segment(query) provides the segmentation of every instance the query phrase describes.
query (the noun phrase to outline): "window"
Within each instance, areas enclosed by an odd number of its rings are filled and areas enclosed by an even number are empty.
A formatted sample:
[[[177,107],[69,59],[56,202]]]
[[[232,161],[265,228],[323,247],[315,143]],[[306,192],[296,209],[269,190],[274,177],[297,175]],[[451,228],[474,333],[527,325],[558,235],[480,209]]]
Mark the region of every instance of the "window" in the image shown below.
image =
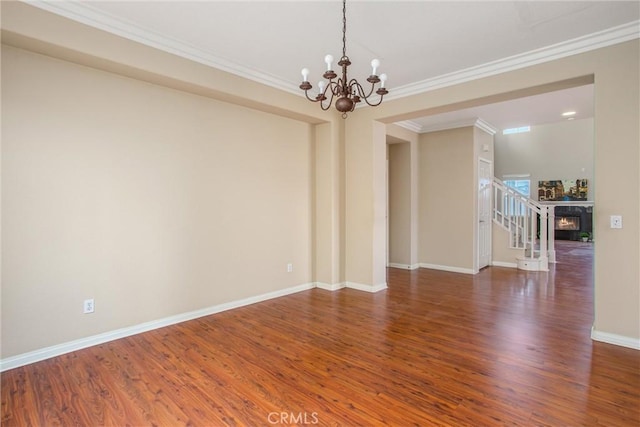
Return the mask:
[[[503,131],[503,135],[528,132],[530,131],[530,126],[522,126],[524,127],[512,128],[504,129]]]
[[[530,197],[530,179],[507,179],[509,180],[504,180],[504,184],[508,187],[512,188],[528,198]],[[508,206],[509,212],[514,215],[526,215],[526,210],[524,205],[509,197],[510,202],[510,206]]]
[[[514,189],[527,197],[530,197],[530,179],[511,179],[509,180],[505,180],[504,183],[507,186]]]

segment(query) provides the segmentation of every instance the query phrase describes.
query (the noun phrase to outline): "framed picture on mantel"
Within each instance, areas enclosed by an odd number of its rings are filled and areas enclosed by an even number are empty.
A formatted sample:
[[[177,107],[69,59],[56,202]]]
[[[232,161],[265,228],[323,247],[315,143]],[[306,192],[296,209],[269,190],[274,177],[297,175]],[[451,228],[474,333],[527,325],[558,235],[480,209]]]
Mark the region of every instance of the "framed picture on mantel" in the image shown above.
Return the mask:
[[[574,180],[561,180],[539,181],[538,188],[538,201],[586,201],[588,193],[588,183],[587,179],[578,179]]]

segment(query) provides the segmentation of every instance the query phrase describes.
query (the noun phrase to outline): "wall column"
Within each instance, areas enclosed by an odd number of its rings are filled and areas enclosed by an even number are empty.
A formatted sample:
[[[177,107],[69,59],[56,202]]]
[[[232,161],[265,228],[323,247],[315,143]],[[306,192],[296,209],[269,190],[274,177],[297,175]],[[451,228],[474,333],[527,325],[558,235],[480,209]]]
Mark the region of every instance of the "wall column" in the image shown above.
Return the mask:
[[[329,290],[336,290],[344,287],[341,258],[342,206],[343,172],[342,162],[343,140],[343,122],[334,121],[314,126],[315,152],[315,169],[314,173],[315,187],[315,209],[314,234],[315,238],[314,265],[313,277],[317,287]]]
[[[345,124],[345,192],[346,196],[345,217],[345,277],[347,287],[373,292],[386,288],[386,161],[386,128],[384,124],[372,120],[366,109],[351,113]]]
[[[418,194],[419,188],[419,164],[418,141],[417,136],[409,142],[410,146],[410,195],[411,202],[410,221],[410,269],[415,269],[419,267],[418,244],[418,240],[419,234],[418,230],[419,214],[418,206],[419,206]]]

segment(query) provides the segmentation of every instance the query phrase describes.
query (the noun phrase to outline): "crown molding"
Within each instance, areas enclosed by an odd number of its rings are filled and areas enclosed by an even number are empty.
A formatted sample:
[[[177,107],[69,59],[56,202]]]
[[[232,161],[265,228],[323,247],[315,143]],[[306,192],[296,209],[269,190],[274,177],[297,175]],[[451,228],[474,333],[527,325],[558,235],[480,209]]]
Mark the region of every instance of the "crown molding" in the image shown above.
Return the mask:
[[[302,96],[297,86],[277,77],[210,54],[191,45],[142,28],[131,22],[126,22],[93,8],[88,2],[72,2],[33,0],[23,0],[28,4],[75,21],[184,58],[209,66],[297,95]],[[639,38],[640,38],[640,19],[626,24],[542,48],[428,79],[395,88],[385,97],[389,100],[396,99],[507,72]]]
[[[72,20],[168,53],[205,65],[297,95],[301,95],[298,87],[270,74],[264,73],[223,58],[211,54],[192,45],[143,28],[129,21],[124,21],[94,8],[87,2],[48,1],[40,0],[23,0],[25,3]]]
[[[454,122],[440,123],[428,126],[423,126],[413,121],[408,120],[394,123],[395,124],[409,130],[420,134],[439,131],[474,126],[491,135],[495,135],[497,133],[497,129],[487,122],[479,118],[474,118]]]
[[[406,121],[395,122],[394,124],[399,126],[416,133],[421,133],[422,131],[422,125],[420,125],[420,124],[410,120],[406,120]]]
[[[640,19],[632,22],[591,34],[520,54],[428,79],[395,88],[387,95],[387,99],[391,100],[421,93],[507,72],[558,59],[613,45],[640,38]]]
[[[482,130],[492,136],[496,134],[497,133],[497,129],[493,126],[487,122],[482,119],[478,118],[475,123],[474,126]]]

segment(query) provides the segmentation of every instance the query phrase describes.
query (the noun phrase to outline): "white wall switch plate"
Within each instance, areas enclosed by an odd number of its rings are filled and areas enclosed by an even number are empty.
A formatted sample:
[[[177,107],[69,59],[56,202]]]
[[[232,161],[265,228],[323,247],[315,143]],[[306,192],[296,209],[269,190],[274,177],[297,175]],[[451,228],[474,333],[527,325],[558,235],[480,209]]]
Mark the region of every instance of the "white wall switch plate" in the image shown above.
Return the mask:
[[[95,309],[94,299],[88,299],[84,301],[83,306],[83,313],[88,314],[88,313],[92,313],[96,310]]]
[[[610,228],[615,229],[621,229],[623,228],[622,223],[622,216],[620,215],[611,215],[610,218]]]

